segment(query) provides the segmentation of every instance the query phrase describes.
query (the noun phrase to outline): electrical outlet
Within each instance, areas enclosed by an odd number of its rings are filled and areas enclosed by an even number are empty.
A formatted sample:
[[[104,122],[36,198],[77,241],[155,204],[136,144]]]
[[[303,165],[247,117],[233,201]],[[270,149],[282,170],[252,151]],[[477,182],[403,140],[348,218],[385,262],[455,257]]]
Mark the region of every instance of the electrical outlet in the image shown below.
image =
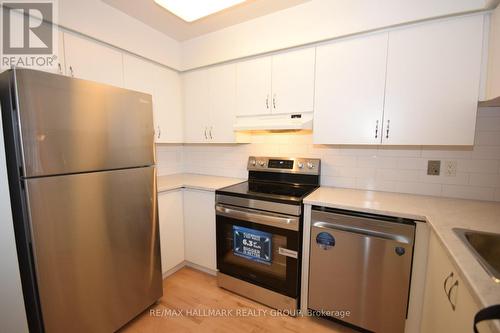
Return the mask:
[[[441,161],[437,160],[429,160],[428,162],[427,175],[439,175],[440,173]]]
[[[455,177],[457,173],[457,161],[446,160],[444,164],[444,172],[445,176],[451,177]]]

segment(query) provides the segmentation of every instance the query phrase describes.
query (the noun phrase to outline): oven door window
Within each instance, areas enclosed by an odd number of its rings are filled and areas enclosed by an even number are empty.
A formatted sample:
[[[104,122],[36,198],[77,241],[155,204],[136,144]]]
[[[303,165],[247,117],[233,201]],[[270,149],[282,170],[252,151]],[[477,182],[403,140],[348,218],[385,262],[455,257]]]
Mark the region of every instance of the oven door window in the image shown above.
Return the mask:
[[[298,274],[299,266],[298,259],[292,255],[299,252],[298,246],[299,233],[295,231],[268,226],[255,223],[217,215],[217,268],[223,273],[292,297],[298,297]]]
[[[269,265],[271,264],[272,255],[271,251],[272,245],[272,234],[253,229],[251,229],[239,226],[233,225],[233,254],[251,260]]]

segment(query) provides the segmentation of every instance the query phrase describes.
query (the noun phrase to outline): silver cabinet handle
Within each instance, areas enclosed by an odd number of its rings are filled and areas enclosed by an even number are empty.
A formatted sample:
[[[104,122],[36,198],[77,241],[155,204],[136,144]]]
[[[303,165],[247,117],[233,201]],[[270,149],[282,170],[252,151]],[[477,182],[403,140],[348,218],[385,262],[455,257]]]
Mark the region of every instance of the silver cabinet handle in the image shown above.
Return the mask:
[[[207,132],[207,128],[206,126],[204,132],[205,140],[208,140]]]
[[[70,71],[70,76],[73,77],[74,77],[74,72],[72,66],[69,67]]]
[[[290,216],[274,213],[267,213],[250,209],[242,208],[231,208],[221,204],[216,204],[216,215],[223,216],[243,221],[258,223],[266,225],[271,226],[282,228],[290,230],[298,230],[299,226],[299,218],[294,216]]]
[[[451,294],[454,288],[457,288],[459,284],[458,280],[456,280],[450,288],[447,294],[447,297],[453,311],[455,311],[456,307],[456,305],[451,299]]]
[[[157,127],[158,132],[157,137],[159,140],[161,136],[161,129],[159,125]]]
[[[389,137],[390,124],[390,120],[387,120],[386,135],[386,139],[390,138]]]
[[[273,97],[273,107],[276,111],[276,94],[274,94]]]
[[[379,120],[377,120],[376,123],[375,134],[375,138],[378,138],[378,132]]]
[[[448,281],[454,276],[454,273],[453,272],[449,272],[451,273],[446,277],[444,281],[443,286],[445,293],[446,294],[448,294],[447,285]]]
[[[269,109],[269,95],[266,95],[266,109]]]
[[[210,126],[209,132],[209,136],[211,140],[213,139],[212,132],[213,126]]]
[[[61,63],[58,63],[58,73],[60,74],[64,74],[62,72],[62,68]]]

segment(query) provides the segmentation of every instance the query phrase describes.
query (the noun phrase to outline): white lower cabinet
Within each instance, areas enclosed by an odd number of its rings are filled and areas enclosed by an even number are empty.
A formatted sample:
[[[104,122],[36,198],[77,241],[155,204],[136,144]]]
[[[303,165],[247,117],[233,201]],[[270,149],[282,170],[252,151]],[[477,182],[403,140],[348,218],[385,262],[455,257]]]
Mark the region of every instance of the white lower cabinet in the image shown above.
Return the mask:
[[[189,262],[207,269],[214,271],[216,270],[216,232],[215,209],[215,193],[210,191],[197,190],[191,189],[184,189],[184,220],[185,254],[185,260]]]
[[[434,233],[431,233],[428,261],[423,314],[423,318],[420,333],[440,333],[444,332],[463,333],[469,333],[473,331],[473,319],[480,307],[474,300],[465,283],[450,260],[446,251]],[[489,326],[481,324],[481,333],[489,333]]]
[[[161,261],[162,265],[162,273],[164,274],[178,265],[184,262],[184,239],[183,206],[183,193],[181,188],[177,190],[158,193],[159,222],[160,226]]]

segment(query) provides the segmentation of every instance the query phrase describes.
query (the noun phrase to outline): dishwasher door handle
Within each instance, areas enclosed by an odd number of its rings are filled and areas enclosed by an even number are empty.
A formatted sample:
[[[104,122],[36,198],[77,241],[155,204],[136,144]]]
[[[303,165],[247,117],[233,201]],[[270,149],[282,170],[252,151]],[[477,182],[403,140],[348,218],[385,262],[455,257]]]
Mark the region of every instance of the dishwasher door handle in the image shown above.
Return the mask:
[[[372,230],[368,228],[362,228],[343,224],[327,222],[319,221],[313,221],[313,227],[325,229],[330,229],[343,231],[363,235],[370,237],[374,237],[406,244],[411,244],[413,240],[411,240],[406,237],[401,235]]]

